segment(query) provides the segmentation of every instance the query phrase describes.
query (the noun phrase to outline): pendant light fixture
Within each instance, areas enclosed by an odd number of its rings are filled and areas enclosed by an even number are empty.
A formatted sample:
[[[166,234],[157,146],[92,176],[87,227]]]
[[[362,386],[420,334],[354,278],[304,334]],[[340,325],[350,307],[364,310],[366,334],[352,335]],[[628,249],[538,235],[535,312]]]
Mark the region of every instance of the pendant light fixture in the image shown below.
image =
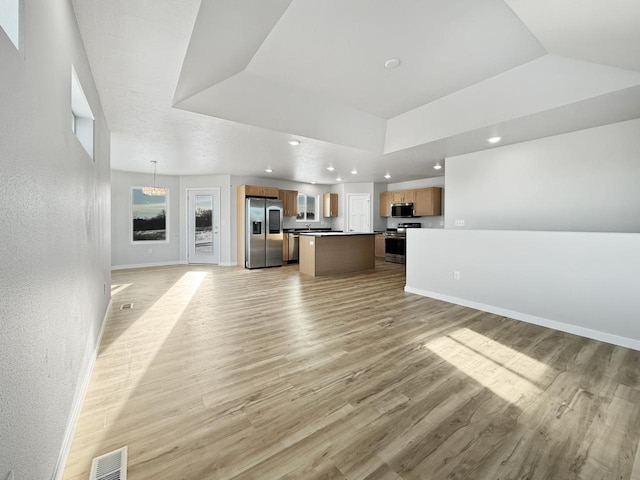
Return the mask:
[[[162,196],[166,194],[165,188],[161,187],[156,187],[156,173],[157,161],[150,161],[154,164],[153,175],[153,187],[143,187],[142,191],[144,195],[151,196]]]

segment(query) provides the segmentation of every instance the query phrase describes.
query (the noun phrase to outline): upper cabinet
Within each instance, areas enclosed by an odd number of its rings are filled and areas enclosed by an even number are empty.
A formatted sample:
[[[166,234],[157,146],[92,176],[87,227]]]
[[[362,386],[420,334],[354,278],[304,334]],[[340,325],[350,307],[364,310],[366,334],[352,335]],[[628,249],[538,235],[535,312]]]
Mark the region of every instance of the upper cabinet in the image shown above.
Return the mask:
[[[417,217],[422,216],[438,216],[442,215],[442,205],[441,201],[442,195],[442,188],[438,187],[432,187],[414,190],[387,192],[380,193],[380,217],[391,217],[391,204],[396,203],[413,203],[413,215]]]
[[[279,198],[279,189],[276,187],[260,186],[248,185],[244,185],[244,194],[247,196],[254,196],[274,198]]]
[[[297,214],[297,201],[298,191],[290,190],[284,190],[280,189],[278,197],[283,203],[283,216],[288,217],[295,217]]]
[[[338,217],[338,194],[334,193],[323,193],[323,217],[327,218],[332,217]]]
[[[380,195],[380,217],[391,217],[391,203],[393,203],[393,192],[382,192]]]
[[[413,190],[408,190],[406,191],[399,191],[391,192],[393,196],[392,199],[392,203],[412,203],[414,200]]]
[[[431,187],[429,188],[419,189],[413,191],[414,216],[440,216],[442,213],[441,208],[442,188],[436,187]]]

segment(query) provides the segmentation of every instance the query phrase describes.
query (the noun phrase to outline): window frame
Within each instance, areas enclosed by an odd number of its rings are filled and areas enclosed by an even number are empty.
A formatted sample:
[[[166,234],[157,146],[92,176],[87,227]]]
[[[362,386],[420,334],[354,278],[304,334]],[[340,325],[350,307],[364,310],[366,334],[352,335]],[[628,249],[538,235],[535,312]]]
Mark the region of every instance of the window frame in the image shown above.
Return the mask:
[[[299,192],[296,198],[296,222],[316,222],[320,221],[321,212],[320,211],[320,195],[311,195]],[[313,198],[315,203],[314,214],[314,219],[308,219],[308,214],[309,206],[308,199]],[[300,215],[299,208],[299,199],[301,196],[304,197],[304,213],[302,218],[298,218],[298,215]]]
[[[0,16],[0,29],[11,42],[19,53],[23,55],[23,29],[24,31],[23,15],[24,9],[23,0],[13,0],[15,9],[10,10],[15,13],[15,17],[5,17],[4,15]]]
[[[130,188],[129,199],[129,222],[128,231],[129,243],[133,245],[158,244],[170,243],[170,193],[169,188],[165,188],[165,196],[164,194],[165,202],[165,239],[152,239],[150,240],[134,239],[134,191],[138,189],[141,193],[144,186],[133,186]]]

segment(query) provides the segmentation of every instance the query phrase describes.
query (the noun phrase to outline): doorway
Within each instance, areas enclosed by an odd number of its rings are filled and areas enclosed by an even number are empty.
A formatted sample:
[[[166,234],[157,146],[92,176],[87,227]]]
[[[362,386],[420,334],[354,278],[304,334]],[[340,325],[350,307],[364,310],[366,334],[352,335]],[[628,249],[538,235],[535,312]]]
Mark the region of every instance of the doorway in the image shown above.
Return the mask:
[[[200,263],[219,264],[220,258],[220,188],[209,188],[207,189],[187,189],[187,263]]]
[[[347,194],[347,225],[346,231],[351,232],[371,232],[371,219],[370,194]]]

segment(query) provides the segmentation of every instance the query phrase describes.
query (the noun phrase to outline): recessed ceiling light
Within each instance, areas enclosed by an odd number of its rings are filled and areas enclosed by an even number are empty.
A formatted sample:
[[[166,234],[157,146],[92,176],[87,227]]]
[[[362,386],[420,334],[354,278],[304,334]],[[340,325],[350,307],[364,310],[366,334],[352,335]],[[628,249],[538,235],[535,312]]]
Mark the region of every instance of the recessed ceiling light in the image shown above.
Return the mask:
[[[301,141],[293,139],[295,140],[291,140],[287,142],[292,146],[296,146],[300,144],[300,142]]]
[[[354,175],[357,175],[358,173],[357,169],[354,168],[350,173]]]
[[[439,162],[437,162],[434,166],[433,168],[437,170],[441,169],[442,167],[441,163]]]
[[[487,141],[492,144],[494,144],[500,142],[502,138],[499,136],[495,136],[488,138]]]
[[[339,182],[342,181],[341,177],[337,177],[336,180],[337,181]]]
[[[270,173],[274,172],[273,171],[271,168],[267,168],[266,167],[265,172]]]
[[[395,58],[391,58],[391,59],[386,60],[384,64],[385,68],[390,69],[391,69],[395,68],[399,66],[401,62],[399,59]]]
[[[391,178],[391,175],[387,173],[387,174],[384,175],[384,178],[387,179]]]
[[[334,171],[335,169],[334,167],[330,166],[326,168],[328,169],[326,170],[330,171]]]
[[[313,184],[316,184],[316,181],[312,181],[309,183]]]

